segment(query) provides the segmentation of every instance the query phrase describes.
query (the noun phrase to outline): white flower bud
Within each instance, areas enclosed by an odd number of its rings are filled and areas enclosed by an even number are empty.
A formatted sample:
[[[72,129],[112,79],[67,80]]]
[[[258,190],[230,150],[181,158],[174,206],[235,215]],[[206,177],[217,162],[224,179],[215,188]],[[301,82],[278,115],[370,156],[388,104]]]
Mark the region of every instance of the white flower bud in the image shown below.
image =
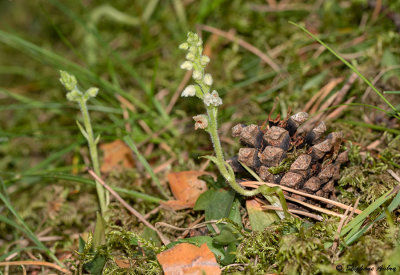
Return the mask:
[[[200,129],[206,129],[208,126],[208,119],[206,115],[198,115],[193,117],[194,121],[195,119],[195,130]]]
[[[60,76],[61,74],[60,80],[59,78],[60,81],[68,91],[70,91],[74,90],[77,84],[77,81],[74,75],[72,75],[65,71],[60,71]]]
[[[181,49],[186,50],[190,47],[189,46],[187,42],[185,42],[179,45],[180,50]]]
[[[181,69],[188,70],[192,70],[193,66],[192,62],[188,61],[186,61],[182,63],[180,67]]]
[[[69,101],[75,101],[80,100],[78,99],[82,97],[82,94],[77,90],[76,89],[72,90],[73,91],[67,93],[66,96]]]
[[[203,42],[201,38],[199,38],[198,43],[197,41],[196,46],[202,46]]]
[[[183,91],[181,95],[183,97],[195,96],[196,92],[196,89],[194,85],[190,85],[186,87]]]
[[[218,107],[216,106],[222,105],[222,100],[219,96],[218,92],[215,90],[213,90],[211,94],[206,94],[204,97],[204,103],[208,106],[212,105],[213,106]]]
[[[202,55],[200,59],[200,63],[202,66],[206,66],[210,61],[210,58],[206,55]]]
[[[202,72],[197,70],[195,70],[194,69],[193,74],[192,76],[194,80],[201,80],[202,78]]]
[[[195,59],[195,55],[193,53],[189,52],[186,56],[186,59],[192,61],[196,60]]]
[[[203,79],[205,84],[209,86],[211,86],[213,82],[213,78],[212,78],[211,74],[208,73],[204,75],[204,79]]]
[[[93,87],[89,88],[86,92],[88,95],[88,96],[92,97],[96,97],[97,93],[98,93],[99,89],[95,87]]]
[[[189,49],[189,53],[196,54],[197,52],[197,47],[193,46],[192,45]]]

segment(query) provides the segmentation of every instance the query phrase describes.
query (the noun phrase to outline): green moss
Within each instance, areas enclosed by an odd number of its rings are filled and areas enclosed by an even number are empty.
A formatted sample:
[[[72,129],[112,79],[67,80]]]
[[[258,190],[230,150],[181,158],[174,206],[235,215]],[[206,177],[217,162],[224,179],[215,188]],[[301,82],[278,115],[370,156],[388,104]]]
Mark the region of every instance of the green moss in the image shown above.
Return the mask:
[[[244,268],[243,272],[250,274],[262,274],[276,272],[282,272],[285,274],[317,274],[321,265],[330,265],[331,252],[330,249],[325,249],[325,245],[332,241],[336,230],[337,220],[329,219],[322,223],[310,224],[294,218],[287,220],[283,220],[267,228],[262,232],[252,232],[247,234],[238,248],[236,262],[243,264],[240,268]],[[230,272],[236,271],[231,268]]]

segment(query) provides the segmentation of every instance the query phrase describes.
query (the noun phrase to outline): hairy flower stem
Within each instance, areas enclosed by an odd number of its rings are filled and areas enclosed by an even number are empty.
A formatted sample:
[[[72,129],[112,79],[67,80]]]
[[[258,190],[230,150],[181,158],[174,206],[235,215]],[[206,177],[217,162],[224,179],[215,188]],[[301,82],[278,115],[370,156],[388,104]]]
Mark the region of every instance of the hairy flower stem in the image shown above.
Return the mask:
[[[257,189],[251,190],[247,190],[241,187],[236,181],[234,175],[228,170],[225,162],[223,153],[218,133],[217,120],[217,113],[218,109],[215,107],[209,106],[211,107],[207,107],[207,113],[209,117],[209,124],[208,131],[210,135],[216,155],[216,164],[220,172],[224,177],[227,181],[231,187],[233,189],[240,194],[247,197],[254,196],[258,194],[262,194],[272,205],[282,207],[284,211],[284,216],[287,218],[289,215],[287,206],[285,202],[282,190],[279,188],[271,188],[265,185],[260,185]],[[284,203],[279,203],[279,199],[275,196],[270,196],[274,193],[276,193]],[[283,217],[282,215],[279,216]]]
[[[82,115],[83,115],[83,119],[86,135],[87,133],[87,139],[89,147],[89,150],[91,158],[94,171],[100,177],[100,167],[98,158],[97,145],[97,141],[95,140],[88,110],[85,99],[81,98],[78,102],[80,106]],[[98,182],[96,180],[96,188],[98,196],[100,208],[102,215],[106,211],[109,200],[109,194],[105,191],[103,186]]]

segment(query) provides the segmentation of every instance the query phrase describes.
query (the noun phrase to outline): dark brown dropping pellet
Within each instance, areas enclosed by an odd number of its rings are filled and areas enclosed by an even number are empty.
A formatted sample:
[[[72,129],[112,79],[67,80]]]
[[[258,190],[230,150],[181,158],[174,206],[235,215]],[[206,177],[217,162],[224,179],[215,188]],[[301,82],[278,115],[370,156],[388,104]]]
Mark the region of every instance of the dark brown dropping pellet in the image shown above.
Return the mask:
[[[330,193],[334,191],[334,182],[335,181],[331,180],[329,182],[325,184],[326,185],[322,188],[322,192],[323,191],[327,193]]]
[[[308,119],[308,113],[304,112],[300,112],[292,116],[288,119],[286,128],[289,132],[290,136],[292,136],[296,131],[298,127]]]
[[[319,160],[323,158],[325,154],[331,150],[332,148],[332,141],[329,139],[327,139],[320,143],[313,146],[312,147],[312,155],[313,159]]]
[[[259,175],[261,179],[265,182],[269,182],[274,183],[274,175],[272,174],[268,171],[268,167],[264,166],[261,166],[259,169]]]
[[[340,169],[338,165],[334,164],[330,163],[332,164],[328,164],[325,168],[321,169],[323,170],[319,173],[318,178],[322,181],[320,182],[324,183],[333,178],[334,179],[338,179],[339,177],[339,169]]]
[[[273,176],[273,180],[275,184],[279,184],[282,178],[283,177],[279,174],[277,174]]]
[[[263,134],[259,127],[260,126],[254,125],[256,124],[252,124],[250,125],[242,128],[240,134],[240,139],[244,144],[252,146],[257,148],[261,146],[262,138]]]
[[[349,152],[347,151],[343,151],[345,152],[340,153],[336,159],[336,163],[342,164],[347,162],[348,160],[348,154]]]
[[[263,152],[258,154],[260,160],[262,164],[264,164],[269,167],[276,166],[278,166],[282,159],[285,155],[285,153],[283,149],[277,147],[267,146],[264,150]]]
[[[321,122],[319,125],[314,128],[307,134],[305,138],[305,142],[310,145],[313,144],[319,140],[322,135],[326,130],[326,126],[324,122]]]
[[[238,156],[238,160],[246,165],[251,168],[257,168],[259,165],[259,161],[257,156],[258,150],[254,148],[240,148],[239,151]]]
[[[312,177],[303,185],[303,189],[309,192],[313,193],[320,189],[321,183],[318,177]]]
[[[234,157],[230,158],[232,159],[227,160],[227,162],[232,168],[235,173],[241,173],[245,172],[245,170],[242,165],[238,162],[238,157],[236,156]]]
[[[300,185],[302,181],[303,177],[299,174],[291,172],[287,172],[282,178],[280,182],[280,184],[291,188],[297,189]]]
[[[235,125],[232,129],[232,136],[235,137],[239,137],[243,128],[247,126],[244,124],[239,124]]]
[[[293,162],[290,168],[290,171],[295,172],[305,171],[309,169],[311,162],[312,159],[310,155],[304,154],[302,154]]]
[[[286,151],[289,147],[290,143],[290,139],[289,132],[286,130],[280,127],[273,126],[267,130],[263,137],[267,144],[275,147],[279,147],[282,149]]]

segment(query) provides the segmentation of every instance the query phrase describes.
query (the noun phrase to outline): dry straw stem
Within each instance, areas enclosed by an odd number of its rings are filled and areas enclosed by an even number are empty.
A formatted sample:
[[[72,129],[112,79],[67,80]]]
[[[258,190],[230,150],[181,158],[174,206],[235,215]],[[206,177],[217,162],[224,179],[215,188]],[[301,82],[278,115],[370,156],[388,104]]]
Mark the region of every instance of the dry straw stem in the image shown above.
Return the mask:
[[[96,180],[104,186],[104,188],[108,190],[125,208],[140,220],[145,225],[156,232],[160,238],[164,245],[168,245],[170,242],[168,238],[164,236],[161,232],[145,219],[143,215],[138,212],[137,210],[132,207],[124,200],[110,187],[99,177],[91,170],[89,170],[89,174]]]
[[[343,204],[329,199],[313,195],[290,188],[285,186],[267,182],[248,181],[246,182],[241,182],[240,184],[247,187],[251,187],[256,188],[261,185],[266,185],[272,187],[279,186],[282,190],[297,194],[306,197],[321,201],[325,203],[334,205],[345,210],[348,208],[348,205]],[[349,210],[354,210],[356,214],[358,214],[362,213],[362,211],[358,209],[352,208]],[[342,216],[341,214],[340,217]]]
[[[307,212],[299,210],[291,209],[289,207],[288,211],[292,214],[297,214],[303,216],[309,217],[319,221],[322,221],[323,219],[321,216],[317,215]],[[269,205],[263,205],[262,208],[268,210],[283,211],[283,209],[282,208]]]
[[[234,35],[228,32],[223,31],[213,27],[205,25],[199,25],[199,29],[216,34],[238,44],[242,47],[253,53],[270,66],[274,71],[278,72],[282,71],[278,64],[275,63],[270,57],[265,54],[260,50],[254,46],[243,40],[234,36]]]
[[[57,265],[56,264],[42,261],[12,261],[8,262],[0,262],[0,266],[23,266],[27,265],[36,266],[44,266],[52,268],[57,270],[63,273],[64,274],[72,274],[72,272]]]

